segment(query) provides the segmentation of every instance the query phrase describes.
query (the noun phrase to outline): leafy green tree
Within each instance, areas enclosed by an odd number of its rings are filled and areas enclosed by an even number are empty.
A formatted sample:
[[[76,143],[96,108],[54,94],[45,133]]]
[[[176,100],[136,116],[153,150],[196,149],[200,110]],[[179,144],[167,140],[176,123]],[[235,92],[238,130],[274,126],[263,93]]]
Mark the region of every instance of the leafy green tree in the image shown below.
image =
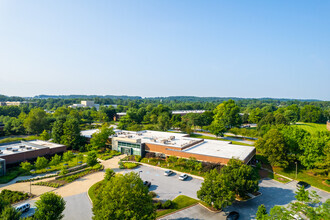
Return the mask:
[[[309,193],[306,189],[305,191],[305,187],[303,185],[301,188],[300,186],[296,192],[296,196],[295,197],[298,201],[302,202],[306,203],[304,202],[308,202],[310,201],[309,194]]]
[[[318,107],[314,105],[305,105],[300,111],[300,117],[301,121],[306,122],[316,123],[317,122],[321,122],[322,114],[322,110]]]
[[[40,139],[46,141],[50,139],[51,138],[49,133],[45,130],[40,134]]]
[[[55,166],[59,164],[61,161],[61,156],[60,156],[56,154],[52,157],[50,164]]]
[[[106,181],[110,181],[112,177],[113,178],[115,176],[115,172],[111,169],[109,168],[105,170],[105,179]]]
[[[87,156],[87,160],[86,162],[88,166],[93,166],[97,164],[98,163],[97,158],[97,153],[94,151],[90,151],[92,152],[89,152]]]
[[[287,152],[287,148],[284,137],[283,136],[277,129],[271,129],[265,134],[263,138],[259,138],[256,142],[256,147],[258,151],[259,151],[268,158],[268,160],[272,166],[276,166],[287,167],[288,165]]]
[[[84,157],[84,154],[83,153],[79,153],[77,156],[77,160],[80,161],[82,161]]]
[[[113,128],[110,128],[108,124],[104,124],[98,131],[99,132],[94,133],[90,141],[91,145],[92,145],[94,150],[101,149],[99,148],[106,147],[106,143],[109,142],[109,136],[110,136],[116,133],[113,130]]]
[[[229,189],[237,195],[243,198],[248,194],[246,193],[251,193],[255,192],[259,189],[258,184],[258,176],[251,166],[249,166],[245,164],[244,165],[242,161],[235,159],[230,159],[227,165],[222,168],[220,172],[222,178]]]
[[[229,101],[225,101],[217,106],[214,110],[214,119],[213,123],[218,124],[220,124],[226,127],[226,129],[229,129],[233,127],[237,127],[240,126],[241,122],[241,118],[239,114],[240,113],[240,109],[233,100],[227,100]]]
[[[48,164],[48,160],[44,157],[38,157],[36,161],[35,160],[35,165],[36,169],[41,169],[46,168]]]
[[[277,114],[275,117],[275,124],[277,125],[281,124],[285,125],[289,125],[289,122],[283,114]]]
[[[219,122],[216,122],[214,120],[208,128],[212,134],[216,135],[217,136],[223,136],[223,135],[226,131],[227,129],[223,123]]]
[[[99,190],[93,203],[93,220],[114,219],[135,219],[144,220],[155,219],[155,209],[151,197],[148,193],[148,188],[143,185],[143,181],[139,178],[138,174],[133,172],[125,174],[116,176],[111,178],[110,181],[106,181],[104,187]]]
[[[63,125],[63,135],[61,138],[61,143],[73,149],[79,149],[79,147],[82,141],[80,134],[80,129],[78,120],[73,118],[68,118],[64,124]]]
[[[65,121],[65,119],[58,119],[54,122],[52,130],[52,136],[53,142],[57,143],[61,143],[61,138],[63,135],[63,125]]]
[[[267,213],[266,208],[264,204],[261,204],[258,208],[256,215],[256,220],[266,220],[267,218]]]
[[[261,109],[258,107],[256,108],[254,108],[250,113],[248,121],[249,119],[249,122],[257,124],[261,119],[263,117]]]
[[[201,187],[199,191],[197,191],[197,197],[208,204],[208,205],[212,206],[216,209],[222,209],[232,204],[232,203],[235,199],[235,194],[227,185],[224,180],[221,176],[217,171],[215,168],[205,175],[204,180]]]
[[[0,215],[6,206],[10,205],[10,204],[6,199],[1,196],[0,199]]]
[[[158,126],[161,131],[167,131],[170,127],[171,126],[170,123],[170,117],[168,113],[164,112],[163,113],[162,112],[160,116],[159,114],[158,121]]]
[[[21,213],[19,212],[13,207],[9,205],[7,205],[3,210],[1,213],[0,218],[0,219],[7,220],[19,220],[20,218]]]
[[[43,130],[47,129],[49,123],[47,114],[46,113],[43,109],[39,108],[35,108],[37,109],[32,109],[29,113],[23,124],[26,129],[27,132],[29,133],[38,134],[42,132]]]
[[[63,212],[65,208],[66,203],[62,197],[52,192],[48,192],[46,193],[45,193],[40,196],[40,200],[36,201],[35,206],[36,204],[36,211],[34,215],[35,218],[39,220],[59,220],[63,218],[64,217]]]
[[[30,162],[26,161],[25,162],[21,162],[20,165],[22,169],[28,172],[32,169],[32,164]]]
[[[270,210],[270,214],[269,215],[270,219],[274,219],[275,220],[279,219],[284,220],[292,220],[292,212],[291,212],[287,209],[283,207],[279,206],[275,206]]]
[[[66,161],[71,161],[74,157],[74,153],[73,155],[72,151],[68,151],[64,153],[63,156],[63,160]]]

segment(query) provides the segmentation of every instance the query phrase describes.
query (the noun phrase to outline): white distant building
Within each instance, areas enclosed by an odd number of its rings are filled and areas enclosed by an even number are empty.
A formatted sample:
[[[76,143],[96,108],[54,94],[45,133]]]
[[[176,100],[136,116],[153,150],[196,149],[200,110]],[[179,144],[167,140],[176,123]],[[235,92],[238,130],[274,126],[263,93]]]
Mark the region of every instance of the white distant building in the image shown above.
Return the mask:
[[[74,104],[69,106],[70,108],[74,108],[83,107],[83,108],[88,107],[92,108],[95,107],[98,111],[100,106],[99,104],[95,104],[94,101],[81,101],[81,104]]]

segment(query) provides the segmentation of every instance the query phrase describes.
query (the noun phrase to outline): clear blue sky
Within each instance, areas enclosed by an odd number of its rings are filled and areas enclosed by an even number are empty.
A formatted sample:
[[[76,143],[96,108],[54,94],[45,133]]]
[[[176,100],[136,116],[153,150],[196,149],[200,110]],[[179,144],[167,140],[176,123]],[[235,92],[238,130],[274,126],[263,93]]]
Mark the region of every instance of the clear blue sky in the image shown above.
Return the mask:
[[[152,96],[169,96],[180,95],[209,96],[311,98],[330,100],[330,1],[245,1],[221,1],[167,0],[135,1],[131,0],[105,1],[60,0],[52,1],[36,0],[30,1],[0,0],[0,94],[26,96],[41,94],[101,94]]]

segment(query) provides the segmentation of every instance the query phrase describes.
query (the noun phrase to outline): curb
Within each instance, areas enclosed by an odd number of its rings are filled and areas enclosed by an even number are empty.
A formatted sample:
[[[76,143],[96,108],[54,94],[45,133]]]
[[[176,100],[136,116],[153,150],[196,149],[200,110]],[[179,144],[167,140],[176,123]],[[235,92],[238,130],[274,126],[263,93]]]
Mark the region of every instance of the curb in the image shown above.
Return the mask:
[[[169,168],[165,168],[157,166],[152,165],[145,163],[138,162],[134,161],[129,161],[127,162],[140,163],[138,164],[142,165],[155,168],[161,169],[165,171],[165,170],[169,170]],[[188,174],[192,177],[197,179],[204,180],[204,178],[199,176],[193,175],[189,173],[186,174]],[[183,174],[184,172],[179,171],[175,170],[172,170],[178,173]],[[123,162],[125,162],[124,160]]]
[[[165,217],[176,213],[189,208],[195,206],[199,204],[199,203],[195,204],[194,204],[183,208],[170,213],[164,215],[157,218],[155,219],[157,220],[161,219]]]
[[[223,211],[221,210],[219,210],[215,211],[210,209],[206,206],[199,202],[198,204],[200,205],[209,211],[215,213],[219,213]]]

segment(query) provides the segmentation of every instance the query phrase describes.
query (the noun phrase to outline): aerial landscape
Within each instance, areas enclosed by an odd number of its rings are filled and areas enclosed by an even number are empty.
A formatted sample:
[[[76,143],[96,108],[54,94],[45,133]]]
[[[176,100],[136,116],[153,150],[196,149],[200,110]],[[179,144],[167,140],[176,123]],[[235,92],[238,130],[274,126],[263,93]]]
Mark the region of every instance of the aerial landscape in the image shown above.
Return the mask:
[[[124,219],[141,220],[213,220],[217,219],[296,220],[330,220],[330,1],[200,1],[146,0],[52,1],[0,0],[0,220],[7,220],[120,220]]]

